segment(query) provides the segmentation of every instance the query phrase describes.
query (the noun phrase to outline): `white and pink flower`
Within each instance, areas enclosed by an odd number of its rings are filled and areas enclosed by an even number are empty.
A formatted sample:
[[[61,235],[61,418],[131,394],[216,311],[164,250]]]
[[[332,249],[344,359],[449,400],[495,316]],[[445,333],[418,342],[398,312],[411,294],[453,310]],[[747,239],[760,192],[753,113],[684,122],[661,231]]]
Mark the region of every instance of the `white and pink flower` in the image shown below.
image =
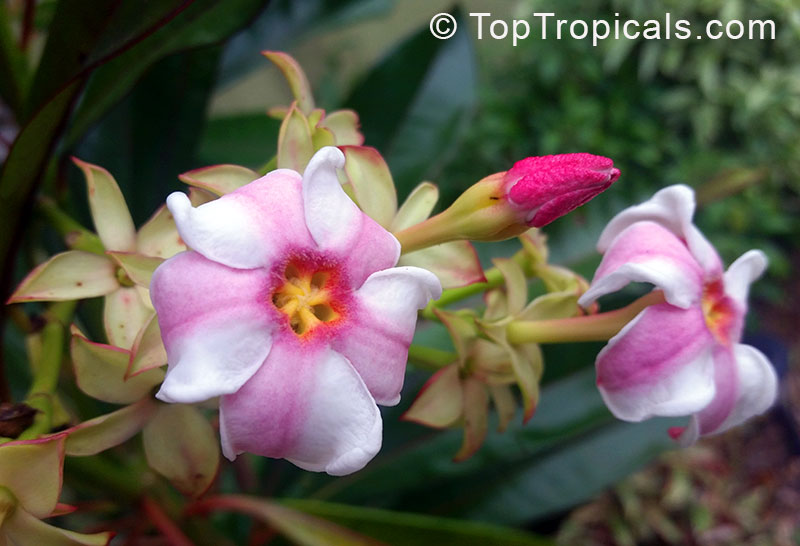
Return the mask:
[[[687,186],[677,185],[661,190],[649,201],[626,209],[613,218],[600,236],[597,248],[604,256],[589,290],[579,300],[584,307],[601,296],[620,289],[631,282],[648,282],[663,291],[666,302],[648,307],[618,333],[598,355],[596,363],[598,386],[607,405],[619,419],[639,421],[655,416],[693,415],[687,428],[672,428],[669,433],[685,445],[695,442],[699,436],[724,431],[769,408],[777,395],[777,377],[768,359],[754,347],[740,343],[746,311],[749,285],[766,269],[766,258],[761,251],[752,250],[744,254],[725,271],[717,252],[692,222],[695,204],[693,191]]]
[[[193,208],[185,194],[171,194],[167,202],[183,240],[192,249],[168,260],[156,270],[150,287],[170,365],[157,397],[166,402],[192,403],[220,396],[220,432],[224,455],[231,460],[244,451],[271,457],[284,458],[305,469],[340,475],[360,470],[377,452],[381,446],[382,420],[376,404],[393,405],[399,402],[408,350],[415,327],[417,311],[442,292],[440,283],[432,273],[416,267],[395,267],[401,253],[398,240],[355,206],[340,185],[335,169],[343,167],[344,157],[337,148],[323,148],[312,159],[303,175],[281,168],[215,201]]]

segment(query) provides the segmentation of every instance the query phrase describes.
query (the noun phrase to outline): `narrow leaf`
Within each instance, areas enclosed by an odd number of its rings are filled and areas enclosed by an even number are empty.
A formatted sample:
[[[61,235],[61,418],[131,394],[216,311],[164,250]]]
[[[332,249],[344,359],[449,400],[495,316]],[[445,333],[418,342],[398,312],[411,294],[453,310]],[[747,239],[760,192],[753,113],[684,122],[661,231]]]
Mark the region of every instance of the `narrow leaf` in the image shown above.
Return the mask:
[[[266,500],[238,495],[229,495],[209,498],[195,508],[217,510],[230,510],[250,515],[265,523],[285,536],[295,543],[301,546],[387,546],[386,544],[360,534],[321,518]]]
[[[223,164],[193,170],[179,175],[179,179],[189,185],[207,190],[217,196],[221,196],[231,192],[259,178],[259,174],[252,170],[238,165],[233,165]]]
[[[158,404],[152,398],[143,398],[137,402],[114,412],[97,417],[81,423],[67,430],[66,454],[72,456],[91,456],[123,443],[139,432],[154,414]]]
[[[62,485],[62,471],[65,438],[62,433],[51,437],[33,440],[10,442],[0,445],[0,484],[9,489],[18,500],[24,510],[38,517],[46,517],[55,509]]]
[[[453,241],[402,255],[398,265],[414,266],[429,270],[437,276],[445,289],[465,286],[477,282],[485,282],[486,279],[477,254],[472,244],[467,241]]]
[[[116,347],[92,342],[73,330],[71,344],[71,355],[78,387],[89,396],[109,403],[128,404],[137,401],[146,396],[152,388],[163,380],[164,371],[156,369],[125,379],[130,357],[129,351]]]
[[[355,200],[361,209],[381,225],[388,229],[391,225],[397,211],[397,195],[390,171],[380,153],[375,148],[360,146],[342,146],[341,150],[345,153],[345,172],[354,190]]]
[[[131,357],[126,374],[126,377],[134,376],[151,369],[160,367],[167,364],[167,355],[162,340],[157,315],[153,314],[141,329],[134,342],[131,352]]]
[[[149,288],[152,275],[155,270],[164,260],[160,258],[147,256],[137,253],[116,252],[108,251],[107,253],[125,272],[133,282],[142,287]]]
[[[83,171],[87,185],[89,205],[96,230],[106,250],[126,252],[133,252],[136,248],[136,230],[125,200],[116,181],[109,172],[101,167],[73,158],[76,165]]]
[[[278,168],[288,168],[303,173],[314,152],[311,134],[307,120],[294,103],[281,126],[279,136],[277,162]]]
[[[410,194],[398,211],[391,225],[391,231],[398,232],[412,226],[425,220],[429,217],[435,206],[439,197],[439,191],[437,186],[429,182],[423,182],[416,187]]]
[[[275,51],[265,51],[261,53],[280,69],[287,81],[298,107],[300,111],[307,115],[311,113],[314,108],[314,101],[310,85],[304,72],[296,60],[286,53]]]
[[[87,252],[74,250],[58,254],[36,267],[21,283],[9,299],[8,303],[15,303],[27,301],[67,301],[95,297],[111,293],[119,287],[116,275],[116,269],[112,261],[106,257]]]
[[[407,411],[402,415],[401,419],[436,428],[443,428],[453,425],[463,414],[464,401],[461,381],[459,375],[459,366],[455,363],[445,367],[433,374],[420,390],[417,397]]]

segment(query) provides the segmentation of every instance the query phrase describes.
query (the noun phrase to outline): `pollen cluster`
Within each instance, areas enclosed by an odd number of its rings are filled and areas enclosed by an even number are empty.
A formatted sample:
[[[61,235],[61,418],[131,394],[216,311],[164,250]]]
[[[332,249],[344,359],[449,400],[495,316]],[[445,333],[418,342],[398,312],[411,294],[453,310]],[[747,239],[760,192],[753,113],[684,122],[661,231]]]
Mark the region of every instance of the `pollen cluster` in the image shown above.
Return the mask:
[[[290,263],[284,271],[285,283],[272,294],[272,302],[278,310],[287,315],[291,329],[299,336],[307,334],[322,323],[334,321],[340,316],[333,306],[333,295],[330,287],[332,274],[327,271],[312,271]]]

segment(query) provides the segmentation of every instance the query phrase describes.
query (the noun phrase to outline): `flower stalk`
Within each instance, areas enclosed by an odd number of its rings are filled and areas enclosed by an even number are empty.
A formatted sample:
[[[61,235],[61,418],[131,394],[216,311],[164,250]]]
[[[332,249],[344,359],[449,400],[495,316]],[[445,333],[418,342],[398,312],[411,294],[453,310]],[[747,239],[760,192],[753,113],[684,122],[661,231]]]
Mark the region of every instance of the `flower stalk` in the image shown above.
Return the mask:
[[[629,322],[646,307],[664,302],[663,291],[653,291],[625,307],[616,310],[592,315],[561,319],[529,321],[515,321],[508,324],[507,329],[508,341],[513,344],[532,343],[552,343],[606,341],[615,335]]]

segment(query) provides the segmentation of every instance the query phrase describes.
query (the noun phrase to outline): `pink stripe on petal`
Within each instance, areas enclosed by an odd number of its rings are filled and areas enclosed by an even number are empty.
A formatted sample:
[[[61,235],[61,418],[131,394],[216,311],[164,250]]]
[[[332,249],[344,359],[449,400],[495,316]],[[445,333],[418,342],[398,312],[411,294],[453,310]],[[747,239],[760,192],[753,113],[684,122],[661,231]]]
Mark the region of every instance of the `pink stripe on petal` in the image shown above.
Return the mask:
[[[168,372],[158,397],[164,401],[188,403],[200,401],[223,394],[234,392],[252,376],[261,365],[269,352],[272,332],[275,328],[275,314],[268,299],[268,280],[263,270],[242,270],[230,268],[207,259],[194,251],[179,254],[163,263],[154,274],[151,286],[151,296],[156,309],[169,364]]]
[[[336,169],[344,166],[344,155],[335,147],[324,147],[314,155],[306,168],[303,180],[303,203],[307,227],[318,247],[324,251],[330,251],[342,259],[344,268],[350,278],[352,287],[357,289],[372,272],[392,267],[397,263],[400,255],[400,244],[394,236],[361,211],[347,195],[339,182]]]
[[[715,391],[714,374],[714,361],[712,357],[713,340],[706,328],[701,310],[695,307],[684,310],[668,304],[659,304],[647,308],[617,334],[599,354],[596,362],[598,386],[609,408],[618,418],[630,421],[640,421],[656,415],[669,416],[692,414],[710,403]]]
[[[586,306],[602,295],[618,290],[631,282],[649,282],[664,291],[665,297],[668,302],[679,307],[685,308],[698,302],[702,294],[703,271],[686,246],[676,235],[658,223],[647,221],[641,221],[628,226],[617,235],[610,244],[597,271],[589,289],[580,299],[581,305]]]
[[[185,194],[175,192],[168,197],[167,204],[174,217],[180,236],[189,247],[209,259],[231,267],[245,269],[266,266],[279,256],[287,245],[310,247],[313,243],[305,224],[302,204],[300,176],[292,170],[279,169],[220,198],[194,208]]]
[[[220,412],[223,453],[230,459],[243,452],[277,458],[285,458],[302,468],[313,471],[324,471],[333,475],[345,475],[359,470],[374,457],[381,445],[382,423],[380,413],[365,385],[347,359],[321,345],[304,345],[296,340],[285,339],[277,342],[264,365],[255,376],[236,393],[222,398]]]
[[[431,299],[437,299],[441,294],[441,285],[434,274],[426,270],[414,267],[399,267],[373,273],[354,295],[355,304],[347,328],[331,341],[332,347],[349,359],[364,381],[375,400],[381,405],[394,405],[398,403],[404,378],[408,349],[414,334],[418,310],[426,306]]]
[[[711,404],[697,415],[700,435],[720,433],[743,422],[749,418],[764,412],[773,404],[777,396],[778,377],[768,359],[758,350],[748,345],[738,344],[731,350],[719,347],[715,355],[717,394]]]

